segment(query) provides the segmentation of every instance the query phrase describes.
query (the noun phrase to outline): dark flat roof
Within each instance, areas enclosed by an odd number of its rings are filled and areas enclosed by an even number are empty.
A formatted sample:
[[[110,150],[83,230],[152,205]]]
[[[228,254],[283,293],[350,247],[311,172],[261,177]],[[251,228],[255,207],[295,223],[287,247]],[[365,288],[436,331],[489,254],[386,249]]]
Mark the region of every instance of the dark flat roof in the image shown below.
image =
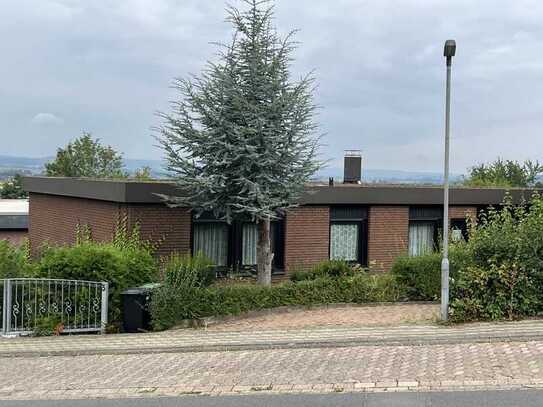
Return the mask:
[[[146,181],[114,180],[50,177],[23,177],[23,183],[24,189],[29,192],[99,200],[122,203],[159,203],[163,201],[155,194],[175,195],[180,193],[173,183],[166,181]],[[438,186],[364,184],[360,185],[352,184],[342,184],[333,186],[310,184],[300,200],[300,204],[313,205],[352,204],[385,205],[434,205],[443,203],[443,188]],[[477,188],[454,187],[450,191],[450,205],[478,205],[483,206],[500,204],[508,191],[515,202],[519,202],[523,199],[528,199],[536,190],[531,189]]]
[[[28,215],[0,215],[0,230],[28,230]]]

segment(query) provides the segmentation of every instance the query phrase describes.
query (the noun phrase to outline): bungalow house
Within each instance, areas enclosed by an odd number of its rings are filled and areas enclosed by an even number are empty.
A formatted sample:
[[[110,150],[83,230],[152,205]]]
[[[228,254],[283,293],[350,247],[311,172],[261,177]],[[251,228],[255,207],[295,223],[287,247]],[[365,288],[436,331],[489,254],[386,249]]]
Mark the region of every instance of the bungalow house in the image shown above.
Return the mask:
[[[0,240],[7,240],[12,243],[17,245],[22,243],[25,238],[27,238],[28,230],[28,212],[29,204],[27,199],[0,199]]]
[[[375,270],[388,271],[396,257],[403,254],[417,255],[436,247],[442,216],[443,190],[438,186],[360,184],[361,173],[359,157],[345,157],[345,183],[309,183],[297,207],[290,210],[283,219],[272,223],[272,246],[275,253],[273,267],[277,277],[288,275],[291,270],[308,267],[326,259],[342,259],[370,266]],[[208,214],[195,218],[188,208],[168,208],[156,194],[175,194],[175,186],[165,181],[104,180],[37,177],[25,177],[24,187],[29,193],[29,236],[31,248],[34,252],[44,241],[53,244],[70,244],[75,241],[77,226],[87,225],[94,240],[107,240],[111,238],[119,222],[124,220],[129,228],[137,224],[143,238],[158,242],[158,255],[165,255],[172,252],[193,253],[202,251],[220,267],[230,269],[252,268],[256,262],[256,226],[249,222],[240,222],[229,225]],[[458,238],[466,232],[466,218],[475,216],[483,208],[502,203],[507,190],[495,188],[452,188],[450,192],[450,205],[449,214],[453,235]],[[509,191],[516,202],[531,195],[530,190],[513,189]]]

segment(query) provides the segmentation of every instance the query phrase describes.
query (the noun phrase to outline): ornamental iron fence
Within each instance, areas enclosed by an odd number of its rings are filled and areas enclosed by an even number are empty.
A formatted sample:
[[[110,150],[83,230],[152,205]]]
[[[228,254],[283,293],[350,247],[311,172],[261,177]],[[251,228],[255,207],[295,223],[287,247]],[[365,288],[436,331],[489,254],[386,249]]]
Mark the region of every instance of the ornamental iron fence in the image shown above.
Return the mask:
[[[0,303],[2,307],[2,335],[11,335],[30,334],[43,326],[55,327],[59,332],[70,333],[97,332],[105,333],[108,314],[108,282],[100,282],[57,279],[16,278],[0,280]]]

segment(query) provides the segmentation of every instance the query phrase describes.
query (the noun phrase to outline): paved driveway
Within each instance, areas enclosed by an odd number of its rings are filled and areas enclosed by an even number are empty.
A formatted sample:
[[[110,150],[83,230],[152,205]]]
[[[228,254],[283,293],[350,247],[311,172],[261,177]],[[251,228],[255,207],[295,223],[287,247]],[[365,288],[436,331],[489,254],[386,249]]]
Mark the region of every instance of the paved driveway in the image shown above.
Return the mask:
[[[261,315],[235,319],[209,326],[208,329],[212,331],[243,331],[312,328],[319,327],[359,327],[392,326],[411,324],[431,324],[437,320],[439,313],[439,305],[430,303],[403,303],[371,306],[365,305],[352,305],[324,307],[317,307],[310,309],[302,309],[285,312],[272,311],[268,313],[262,311]]]

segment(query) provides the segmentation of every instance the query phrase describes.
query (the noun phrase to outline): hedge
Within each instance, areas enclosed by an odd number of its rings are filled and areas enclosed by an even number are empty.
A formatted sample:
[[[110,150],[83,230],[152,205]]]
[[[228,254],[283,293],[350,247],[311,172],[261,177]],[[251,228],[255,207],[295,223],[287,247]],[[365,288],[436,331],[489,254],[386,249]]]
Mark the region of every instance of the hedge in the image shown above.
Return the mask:
[[[307,280],[312,280],[320,278],[329,277],[333,278],[354,276],[356,274],[364,270],[358,266],[354,266],[343,260],[325,260],[316,265],[309,270],[295,270],[289,276],[291,281],[297,282]]]
[[[390,302],[397,301],[403,297],[403,291],[392,275],[369,275],[364,273],[352,277],[330,278],[322,278],[297,282],[286,282],[268,287],[249,284],[183,289],[165,286],[157,290],[153,296],[151,307],[151,311],[154,329],[159,330],[170,328],[183,320],[225,315],[237,315],[248,311],[266,309],[275,307],[300,305],[307,306],[335,303],[351,303]]]
[[[397,258],[393,264],[391,272],[397,279],[399,283],[403,284],[406,288],[406,293],[411,300],[434,300],[439,299],[441,283],[440,271],[442,258],[440,253],[432,253],[427,255],[417,256],[402,256]]]
[[[69,247],[54,247],[44,248],[40,259],[34,266],[34,276],[40,278],[53,278],[98,281],[107,281],[109,285],[109,320],[113,323],[119,322],[121,317],[121,292],[127,288],[158,280],[158,265],[151,252],[144,247],[120,247],[113,243],[97,243],[88,241]]]

